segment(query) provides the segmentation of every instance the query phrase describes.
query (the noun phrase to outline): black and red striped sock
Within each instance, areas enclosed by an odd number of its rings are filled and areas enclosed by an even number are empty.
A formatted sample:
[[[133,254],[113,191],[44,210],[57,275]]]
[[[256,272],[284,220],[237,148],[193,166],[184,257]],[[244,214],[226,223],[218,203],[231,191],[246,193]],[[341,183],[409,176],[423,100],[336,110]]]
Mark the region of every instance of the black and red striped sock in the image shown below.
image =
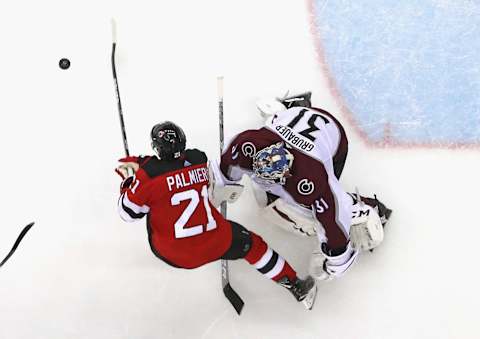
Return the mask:
[[[245,257],[246,260],[257,269],[257,270],[268,278],[273,280],[276,282],[286,276],[291,282],[295,281],[297,275],[295,271],[285,259],[269,247],[265,241],[259,236],[252,232],[251,231],[252,244],[251,248]]]

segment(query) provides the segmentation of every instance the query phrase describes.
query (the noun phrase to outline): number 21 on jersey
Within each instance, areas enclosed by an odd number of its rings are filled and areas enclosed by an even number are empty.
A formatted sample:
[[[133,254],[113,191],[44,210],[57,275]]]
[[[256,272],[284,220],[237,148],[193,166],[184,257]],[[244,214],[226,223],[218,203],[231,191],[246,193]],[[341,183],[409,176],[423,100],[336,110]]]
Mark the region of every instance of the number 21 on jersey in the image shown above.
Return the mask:
[[[217,226],[216,222],[212,215],[208,197],[208,190],[206,185],[204,185],[201,190],[201,194],[203,204],[200,204],[200,199],[198,191],[194,189],[192,189],[174,194],[171,198],[172,207],[178,205],[183,201],[189,200],[189,203],[175,223],[174,225],[176,238],[182,238],[194,236],[204,232],[204,226],[206,231],[214,230]],[[185,228],[185,226],[190,219],[196,212],[198,208],[204,208],[207,215],[207,225],[196,225],[191,227]]]

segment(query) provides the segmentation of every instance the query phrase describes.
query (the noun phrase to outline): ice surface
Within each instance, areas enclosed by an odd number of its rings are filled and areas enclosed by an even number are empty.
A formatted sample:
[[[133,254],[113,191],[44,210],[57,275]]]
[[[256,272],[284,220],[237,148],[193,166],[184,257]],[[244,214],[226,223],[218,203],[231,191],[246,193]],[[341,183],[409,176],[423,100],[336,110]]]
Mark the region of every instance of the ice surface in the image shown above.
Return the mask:
[[[154,2],[85,1],[72,3],[51,0],[0,2],[0,98],[0,146],[2,158],[0,257],[7,253],[21,228],[31,220],[37,223],[9,262],[0,271],[0,339],[241,338],[379,338],[479,338],[477,322],[479,277],[477,245],[480,234],[477,213],[479,153],[473,150],[395,150],[367,148],[339,108],[338,97],[333,97],[315,54],[314,39],[310,33],[308,7],[304,2],[246,1],[236,4],[224,1]],[[350,140],[350,151],[342,181],[349,191],[356,186],[366,195],[375,193],[395,210],[383,245],[372,254],[363,255],[356,266],[343,279],[320,285],[316,308],[308,313],[285,290],[271,283],[244,262],[232,262],[231,283],[247,303],[240,318],[221,294],[220,265],[215,263],[194,271],[176,270],[160,262],[149,250],[144,222],[125,224],[118,217],[116,208],[119,180],[112,169],[123,152],[110,66],[110,17],[117,18],[118,32],[117,68],[131,153],[136,154],[149,152],[148,132],[155,122],[170,118],[185,128],[189,146],[204,149],[212,158],[218,154],[216,75],[225,75],[225,123],[227,136],[262,123],[253,106],[256,96],[284,94],[287,89],[311,89],[314,103],[337,115],[345,124]],[[249,186],[238,202],[229,208],[230,217],[257,231],[304,275],[307,267],[306,258],[315,243],[274,229],[259,217]],[[58,69],[58,59],[68,57],[72,64],[68,70]]]
[[[476,1],[397,1],[385,0],[363,1],[344,0],[336,1],[316,0],[314,8],[317,37],[324,48],[326,62],[345,100],[355,119],[372,141],[381,141],[385,136],[385,125],[388,124],[389,137],[401,143],[455,144],[478,143],[480,139],[480,41],[480,4]]]

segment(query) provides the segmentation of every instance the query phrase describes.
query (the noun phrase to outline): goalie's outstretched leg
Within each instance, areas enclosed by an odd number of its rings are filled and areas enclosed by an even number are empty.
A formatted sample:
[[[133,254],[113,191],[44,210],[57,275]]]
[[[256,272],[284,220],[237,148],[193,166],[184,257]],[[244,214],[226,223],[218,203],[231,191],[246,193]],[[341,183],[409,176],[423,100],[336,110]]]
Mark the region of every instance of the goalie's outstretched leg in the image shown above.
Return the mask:
[[[303,303],[308,310],[312,309],[315,300],[316,292],[315,280],[309,276],[305,279],[300,279],[295,271],[285,259],[275,251],[269,247],[267,243],[258,235],[248,230],[239,224],[235,222],[230,221],[232,228],[232,245],[222,257],[222,259],[232,260],[243,258],[267,278],[272,280],[290,291],[294,296],[296,300]]]

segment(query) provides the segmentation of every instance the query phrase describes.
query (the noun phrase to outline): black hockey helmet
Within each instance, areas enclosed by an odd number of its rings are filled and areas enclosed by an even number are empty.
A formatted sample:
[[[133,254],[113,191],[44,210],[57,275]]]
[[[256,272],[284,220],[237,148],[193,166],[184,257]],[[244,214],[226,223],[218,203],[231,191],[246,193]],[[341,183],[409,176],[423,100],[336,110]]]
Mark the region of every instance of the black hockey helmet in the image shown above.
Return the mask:
[[[178,158],[182,154],[185,149],[186,145],[186,139],[184,131],[178,126],[174,123],[170,121],[166,121],[153,126],[151,133],[151,145],[157,156],[161,159],[171,159]]]

